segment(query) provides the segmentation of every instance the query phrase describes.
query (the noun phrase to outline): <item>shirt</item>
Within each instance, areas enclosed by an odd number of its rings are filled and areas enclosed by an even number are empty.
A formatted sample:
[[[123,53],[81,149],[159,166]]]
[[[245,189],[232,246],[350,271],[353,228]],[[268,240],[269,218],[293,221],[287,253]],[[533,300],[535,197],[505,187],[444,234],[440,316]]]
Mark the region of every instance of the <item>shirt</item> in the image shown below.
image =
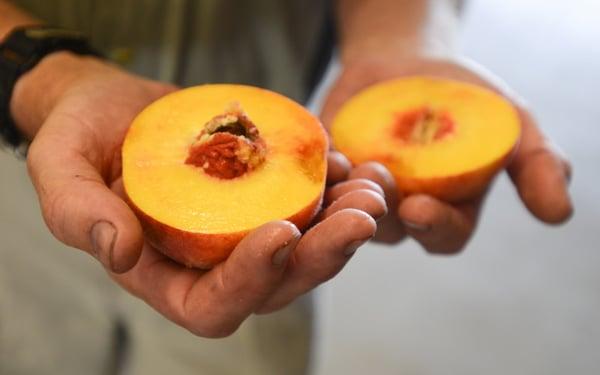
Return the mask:
[[[90,38],[92,45],[129,70],[153,78],[186,86],[212,82],[244,83],[268,88],[303,102],[322,72],[332,46],[333,28],[329,19],[330,2],[325,0],[165,0],[15,0],[14,3],[50,24],[82,31]]]

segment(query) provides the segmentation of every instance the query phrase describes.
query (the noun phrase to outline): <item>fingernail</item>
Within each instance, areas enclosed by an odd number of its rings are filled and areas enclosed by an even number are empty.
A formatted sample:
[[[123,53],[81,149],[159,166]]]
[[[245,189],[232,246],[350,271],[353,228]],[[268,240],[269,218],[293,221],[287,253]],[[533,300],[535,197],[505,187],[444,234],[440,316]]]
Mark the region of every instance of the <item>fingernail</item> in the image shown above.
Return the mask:
[[[383,211],[384,212],[374,216],[373,219],[377,222],[381,221],[381,220],[387,216],[388,213],[387,206],[386,209]]]
[[[349,256],[353,255],[361,246],[367,242],[370,238],[367,239],[359,240],[351,242],[346,248],[344,252],[344,255]]]
[[[272,264],[276,267],[280,267],[287,263],[287,261],[292,251],[295,247],[299,239],[295,238],[287,243],[274,253],[272,257]]]
[[[409,229],[422,232],[426,232],[430,230],[431,228],[429,225],[425,224],[418,223],[411,221],[406,220],[402,220],[403,223],[405,227]]]
[[[92,255],[98,259],[104,266],[111,269],[112,265],[112,255],[117,233],[116,229],[113,224],[107,221],[98,221],[93,226],[90,233],[92,245]]]

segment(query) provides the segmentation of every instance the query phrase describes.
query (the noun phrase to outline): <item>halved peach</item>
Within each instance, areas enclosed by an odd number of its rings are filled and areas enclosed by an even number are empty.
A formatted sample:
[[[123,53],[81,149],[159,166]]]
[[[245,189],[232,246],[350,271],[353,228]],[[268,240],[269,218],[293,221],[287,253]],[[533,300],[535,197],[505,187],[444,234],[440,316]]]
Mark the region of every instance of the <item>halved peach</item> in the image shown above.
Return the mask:
[[[143,110],[132,123],[123,145],[123,182],[130,203],[143,225],[147,239],[157,248],[171,258],[190,267],[209,268],[224,260],[238,243],[248,232],[269,221],[287,219],[303,229],[310,223],[320,208],[326,177],[327,136],[319,121],[300,105],[274,92],[248,86],[219,84],[200,86],[182,90],[163,97]]]
[[[502,97],[489,90],[470,84],[445,79],[422,76],[415,76],[385,82],[369,87],[352,98],[343,106],[334,119],[331,130],[334,146],[356,164],[371,160],[378,161],[385,165],[395,177],[399,190],[405,195],[420,193],[428,194],[449,202],[458,202],[474,198],[483,193],[499,170],[503,168],[518,145],[521,129],[518,115],[514,107]]]

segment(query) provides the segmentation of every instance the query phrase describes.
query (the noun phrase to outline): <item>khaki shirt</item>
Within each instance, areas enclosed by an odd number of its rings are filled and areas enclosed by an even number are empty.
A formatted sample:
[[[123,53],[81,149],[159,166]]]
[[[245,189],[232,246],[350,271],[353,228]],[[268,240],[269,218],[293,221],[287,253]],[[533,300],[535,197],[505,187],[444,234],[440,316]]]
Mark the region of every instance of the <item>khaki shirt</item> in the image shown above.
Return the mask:
[[[314,81],[315,68],[330,50],[327,18],[329,1],[324,0],[97,0],[14,0],[15,3],[47,22],[59,26],[77,29],[89,35],[93,45],[132,71],[151,77],[188,86],[208,82],[232,82],[252,84],[272,89],[300,101],[305,100]]]
[[[5,152],[0,157],[0,168],[5,174],[0,202],[5,217],[17,218],[0,224],[0,237],[4,238],[0,252],[0,374],[113,374],[144,375],[162,374],[255,375],[302,375],[307,370],[310,354],[312,311],[309,297],[276,314],[250,317],[230,338],[215,340],[198,338],[168,321],[141,302],[114,285],[92,259],[53,240],[43,224],[35,195],[22,164]],[[18,5],[51,24],[81,30],[88,34],[94,46],[128,69],[152,78],[188,85],[210,82],[236,82],[258,85],[281,92],[298,100],[306,99],[315,66],[324,47],[323,33],[327,10],[326,0],[12,0]]]

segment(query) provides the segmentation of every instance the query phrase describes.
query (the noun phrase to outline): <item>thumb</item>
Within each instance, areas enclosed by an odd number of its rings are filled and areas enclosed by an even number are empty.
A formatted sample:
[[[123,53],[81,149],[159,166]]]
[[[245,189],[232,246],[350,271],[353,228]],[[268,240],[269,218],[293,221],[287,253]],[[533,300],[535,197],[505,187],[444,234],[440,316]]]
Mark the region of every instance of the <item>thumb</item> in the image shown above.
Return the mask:
[[[44,137],[41,133],[32,144],[28,154],[27,164],[30,176],[37,192],[44,220],[52,233],[61,242],[85,251],[97,258],[110,271],[120,273],[127,271],[137,262],[141,252],[143,241],[142,228],[134,214],[123,200],[109,189],[98,171],[83,154],[64,142],[60,144],[50,137]]]
[[[568,186],[571,175],[571,167],[567,159],[560,154],[543,135],[532,116],[526,110],[519,110],[522,124],[522,132],[521,143],[516,154],[508,167],[508,172],[524,204],[534,216],[547,223],[560,223],[565,221],[572,215],[573,207],[568,190]]]

